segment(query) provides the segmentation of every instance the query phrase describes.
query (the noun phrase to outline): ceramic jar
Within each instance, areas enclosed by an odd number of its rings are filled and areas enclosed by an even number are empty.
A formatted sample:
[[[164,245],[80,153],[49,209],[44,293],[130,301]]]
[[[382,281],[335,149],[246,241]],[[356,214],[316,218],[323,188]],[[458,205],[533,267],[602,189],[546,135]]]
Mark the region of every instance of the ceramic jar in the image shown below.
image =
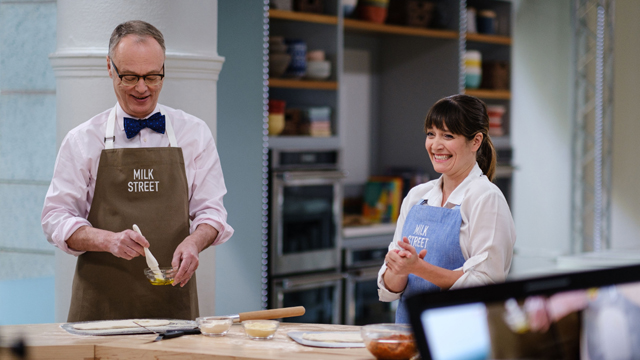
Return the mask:
[[[496,28],[497,16],[495,12],[491,10],[483,10],[478,13],[477,20],[477,32],[484,34],[496,34]]]
[[[502,105],[487,105],[487,113],[489,117],[489,136],[504,136],[503,121],[503,117],[506,111],[506,107]]]
[[[388,10],[389,0],[360,0],[358,3],[358,17],[363,20],[381,24],[385,22],[388,14]]]
[[[280,36],[273,36],[269,38],[269,76],[272,78],[277,78],[283,76],[290,63],[291,57],[287,52],[287,47],[284,41],[284,38]]]
[[[468,7],[467,10],[467,32],[470,33],[477,33],[476,16],[477,16],[476,9],[472,7]]]
[[[352,16],[356,8],[357,2],[357,0],[341,0],[342,5],[343,9],[343,14],[345,18],[348,18]]]
[[[270,0],[270,7],[275,9],[287,11],[292,11],[292,0]]]
[[[305,41],[298,39],[285,39],[285,43],[287,46],[287,51],[291,58],[288,68],[287,68],[284,76],[294,78],[300,78],[304,76],[306,72],[306,61],[307,45]]]
[[[269,99],[269,113],[268,117],[269,121],[269,126],[268,131],[271,136],[279,135],[284,130],[285,124],[285,110],[286,102],[282,100]]]

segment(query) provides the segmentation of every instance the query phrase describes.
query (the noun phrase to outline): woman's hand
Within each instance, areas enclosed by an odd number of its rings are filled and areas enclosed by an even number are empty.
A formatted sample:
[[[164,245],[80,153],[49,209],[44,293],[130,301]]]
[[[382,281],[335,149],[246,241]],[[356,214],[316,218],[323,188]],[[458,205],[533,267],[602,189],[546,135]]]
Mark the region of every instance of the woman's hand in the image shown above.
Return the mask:
[[[407,237],[403,237],[403,240],[398,242],[398,246],[403,250],[394,250],[387,253],[385,260],[387,264],[387,268],[398,275],[406,276],[416,273],[420,264],[419,261],[423,259],[426,255],[427,252],[425,248],[418,254],[415,248],[410,243]]]

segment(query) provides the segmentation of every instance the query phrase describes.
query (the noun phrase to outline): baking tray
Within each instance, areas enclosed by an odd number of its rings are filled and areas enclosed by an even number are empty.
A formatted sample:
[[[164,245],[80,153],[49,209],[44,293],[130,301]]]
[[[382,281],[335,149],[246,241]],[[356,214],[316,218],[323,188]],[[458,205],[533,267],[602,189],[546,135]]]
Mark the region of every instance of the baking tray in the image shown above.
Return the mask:
[[[359,331],[295,331],[293,332],[288,332],[287,335],[293,340],[302,345],[315,347],[332,348],[361,348],[365,347],[363,342],[348,343],[342,342],[333,342],[313,341],[302,338],[303,334],[324,333],[342,333],[351,334],[355,332],[359,333]]]
[[[77,324],[92,323],[102,322],[100,321],[86,321],[84,322],[75,322],[62,324],[59,326],[69,333],[76,335],[91,335],[95,336],[112,335],[143,334],[154,333],[141,327],[133,328],[108,329],[100,330],[83,330],[75,329],[73,326]],[[146,328],[159,333],[163,333],[170,330],[172,331],[177,330],[190,330],[198,327],[196,322],[191,320],[169,319],[152,319],[155,320],[167,320],[171,323],[163,326],[149,327]],[[134,319],[137,320],[148,320],[146,319]]]

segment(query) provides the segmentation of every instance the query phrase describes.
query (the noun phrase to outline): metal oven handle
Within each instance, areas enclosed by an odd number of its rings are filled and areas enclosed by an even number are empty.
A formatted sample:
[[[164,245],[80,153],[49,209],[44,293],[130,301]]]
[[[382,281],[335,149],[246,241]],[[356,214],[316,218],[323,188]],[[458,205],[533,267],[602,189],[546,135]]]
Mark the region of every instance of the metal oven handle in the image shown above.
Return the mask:
[[[337,180],[345,178],[346,174],[342,171],[286,171],[284,172],[278,172],[276,176],[284,181],[314,180],[320,179],[333,180]]]
[[[314,284],[316,285],[324,283],[328,283],[338,281],[344,279],[345,275],[341,273],[335,273],[331,274],[326,274],[318,276],[309,276],[307,277],[303,276],[299,277],[287,278],[282,280],[282,289],[289,289]]]

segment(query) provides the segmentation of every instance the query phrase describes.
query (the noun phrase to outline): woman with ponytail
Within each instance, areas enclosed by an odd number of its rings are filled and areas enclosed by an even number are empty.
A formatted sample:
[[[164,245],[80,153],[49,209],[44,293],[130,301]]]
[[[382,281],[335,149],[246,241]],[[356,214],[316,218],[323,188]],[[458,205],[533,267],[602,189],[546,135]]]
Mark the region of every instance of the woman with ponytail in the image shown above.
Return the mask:
[[[405,302],[407,297],[419,292],[444,290],[495,283],[504,281],[510,269],[515,239],[515,228],[508,204],[501,191],[490,181],[494,178],[496,163],[496,153],[488,133],[489,121],[485,104],[476,97],[465,95],[454,95],[442,99],[435,103],[429,111],[424,124],[426,135],[425,147],[435,171],[442,174],[438,179],[414,187],[403,201],[394,237],[378,277],[379,295],[381,301],[400,300],[396,315],[396,323],[410,323]]]

